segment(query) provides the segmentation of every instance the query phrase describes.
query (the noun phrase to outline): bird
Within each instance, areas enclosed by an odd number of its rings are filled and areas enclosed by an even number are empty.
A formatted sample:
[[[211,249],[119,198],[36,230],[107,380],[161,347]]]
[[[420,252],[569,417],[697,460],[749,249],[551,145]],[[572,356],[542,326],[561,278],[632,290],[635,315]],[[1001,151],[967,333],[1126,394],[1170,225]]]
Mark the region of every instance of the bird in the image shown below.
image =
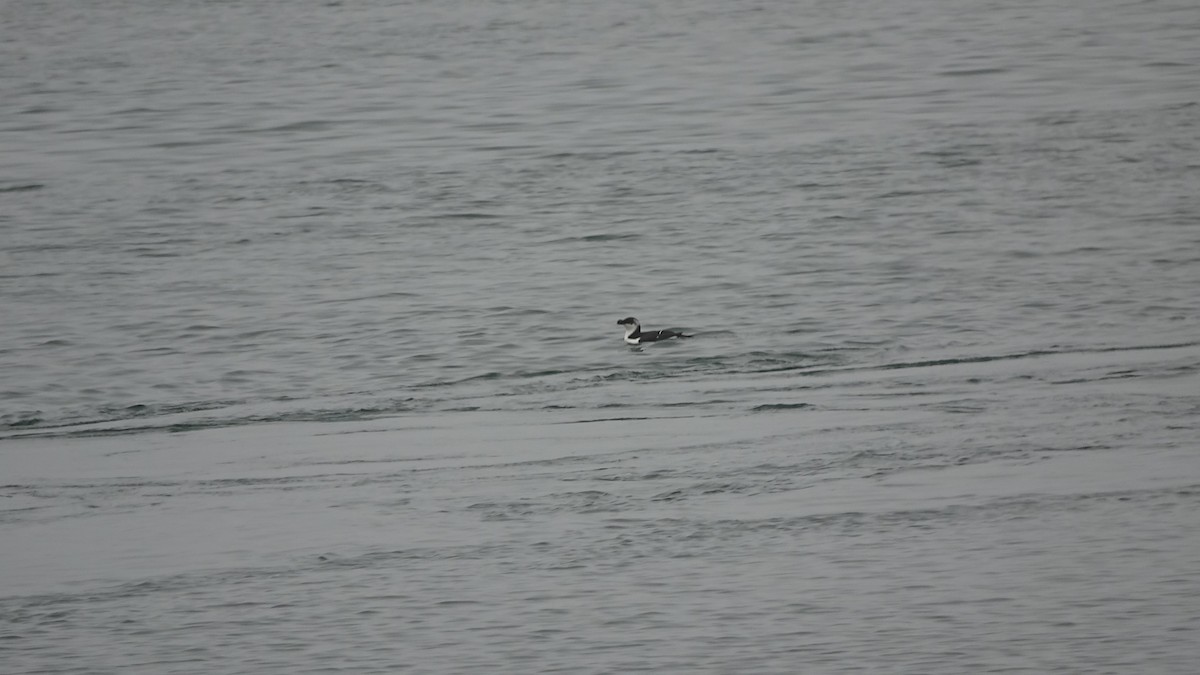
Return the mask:
[[[637,345],[648,342],[662,341],[672,338],[689,338],[693,335],[686,335],[680,332],[669,330],[643,331],[639,321],[633,317],[627,317],[618,321],[617,325],[622,325],[626,331],[624,341],[631,345]]]

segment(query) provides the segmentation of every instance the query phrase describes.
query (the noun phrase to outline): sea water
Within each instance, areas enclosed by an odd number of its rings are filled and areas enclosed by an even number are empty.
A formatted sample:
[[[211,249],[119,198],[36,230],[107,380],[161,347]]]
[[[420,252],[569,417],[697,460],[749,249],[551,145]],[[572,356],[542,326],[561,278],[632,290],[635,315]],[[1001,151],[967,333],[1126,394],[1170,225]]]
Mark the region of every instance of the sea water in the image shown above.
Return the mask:
[[[1200,10],[1192,2],[695,2],[173,2],[41,0],[0,6],[0,587],[0,671],[7,673],[630,672],[731,673],[1194,672],[1200,623],[1200,293]],[[623,344],[619,318],[696,335],[636,349]]]

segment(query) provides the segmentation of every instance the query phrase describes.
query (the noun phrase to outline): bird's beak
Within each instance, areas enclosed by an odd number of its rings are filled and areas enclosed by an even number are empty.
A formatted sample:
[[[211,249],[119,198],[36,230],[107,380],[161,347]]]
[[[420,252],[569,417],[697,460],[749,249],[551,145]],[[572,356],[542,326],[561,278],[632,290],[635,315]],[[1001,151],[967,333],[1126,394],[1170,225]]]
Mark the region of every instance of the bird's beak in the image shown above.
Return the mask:
[[[624,325],[624,322],[622,320],[618,320],[616,323],[619,325]]]

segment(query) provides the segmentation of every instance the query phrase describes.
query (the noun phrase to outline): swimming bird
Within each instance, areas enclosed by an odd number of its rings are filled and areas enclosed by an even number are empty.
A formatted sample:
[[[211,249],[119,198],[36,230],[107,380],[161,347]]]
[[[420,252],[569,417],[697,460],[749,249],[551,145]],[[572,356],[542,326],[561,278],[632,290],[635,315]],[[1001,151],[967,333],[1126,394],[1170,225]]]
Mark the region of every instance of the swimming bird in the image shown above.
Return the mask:
[[[670,330],[642,331],[640,323],[635,317],[628,317],[617,322],[618,325],[624,326],[626,333],[624,339],[625,342],[632,345],[637,345],[642,343],[659,341],[677,337],[680,338],[689,338],[693,336]]]

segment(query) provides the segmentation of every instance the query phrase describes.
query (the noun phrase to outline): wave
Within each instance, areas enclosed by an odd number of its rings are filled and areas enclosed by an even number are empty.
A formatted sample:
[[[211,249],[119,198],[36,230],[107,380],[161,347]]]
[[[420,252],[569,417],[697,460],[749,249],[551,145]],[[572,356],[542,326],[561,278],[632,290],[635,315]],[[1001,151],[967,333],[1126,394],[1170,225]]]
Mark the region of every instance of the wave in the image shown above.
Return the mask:
[[[532,369],[491,370],[463,377],[411,385],[402,391],[351,391],[319,396],[227,399],[109,405],[62,411],[25,410],[0,415],[0,440],[34,437],[91,436],[162,432],[183,432],[222,427],[291,422],[351,422],[401,415],[475,412],[560,411],[586,415],[612,409],[635,409],[655,416],[708,415],[716,411],[761,413],[799,411],[815,407],[812,403],[794,401],[831,384],[822,376],[906,370],[934,369],[948,366],[1037,359],[1074,354],[1105,354],[1200,347],[1200,341],[1157,344],[1083,347],[1054,347],[999,354],[966,355],[938,358],[848,363],[849,359],[863,359],[856,347],[816,354],[802,351],[757,351],[729,354],[694,356],[661,353],[662,357],[639,368],[630,368],[627,361]],[[1122,371],[1125,377],[1139,376],[1140,371]]]

